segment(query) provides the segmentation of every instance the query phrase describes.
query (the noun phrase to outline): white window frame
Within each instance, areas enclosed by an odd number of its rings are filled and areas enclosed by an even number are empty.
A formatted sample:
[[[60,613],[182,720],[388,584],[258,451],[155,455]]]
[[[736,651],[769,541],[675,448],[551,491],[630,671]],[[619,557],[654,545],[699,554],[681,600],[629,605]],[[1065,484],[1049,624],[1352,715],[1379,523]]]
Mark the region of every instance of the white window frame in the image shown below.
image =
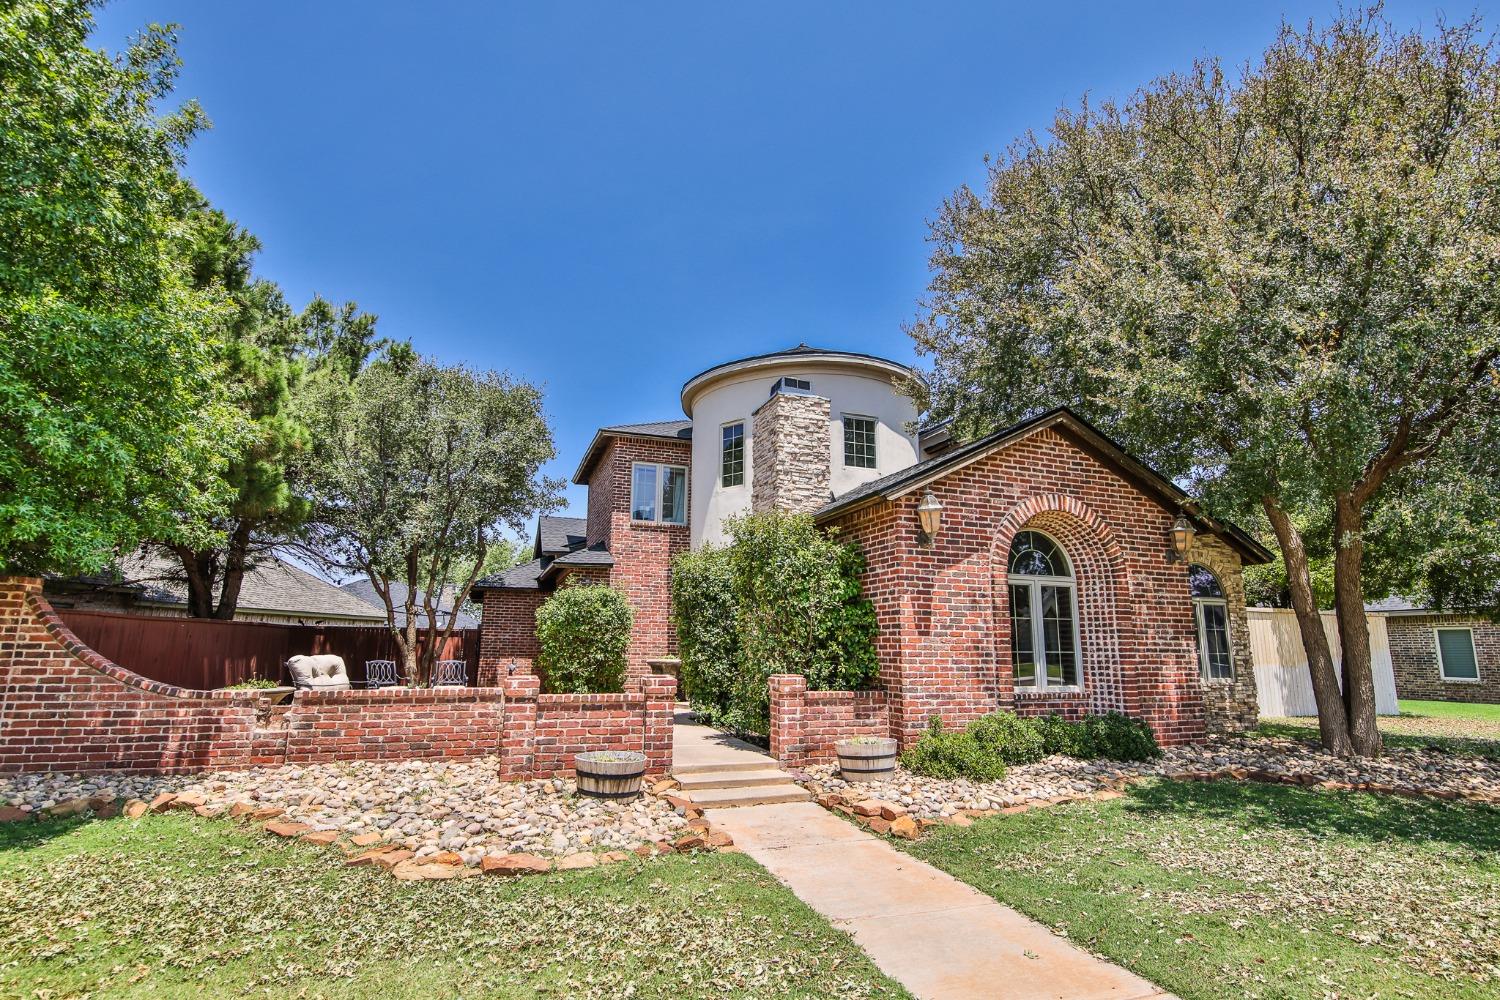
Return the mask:
[[[1473,628],[1469,626],[1449,625],[1439,625],[1433,627],[1433,636],[1435,653],[1439,669],[1440,680],[1445,683],[1466,684],[1476,684],[1481,682],[1481,675],[1477,653],[1477,647],[1474,641]],[[1447,677],[1439,634],[1444,631],[1462,631],[1468,634],[1475,671],[1475,677]]]
[[[1010,552],[1006,553],[1007,579],[1006,599],[1009,606],[1011,600],[1010,587],[1029,585],[1030,597],[1033,655],[1039,657],[1036,667],[1035,682],[1031,684],[1014,683],[1017,691],[1044,693],[1080,693],[1084,688],[1084,663],[1078,607],[1076,574],[1064,576],[1034,576],[1026,574],[1013,574],[1009,572]],[[1041,613],[1041,590],[1042,586],[1053,586],[1065,589],[1070,603],[1077,681],[1073,684],[1052,684],[1047,675],[1045,652],[1045,630]],[[1044,537],[1052,542],[1069,566],[1073,570],[1072,561],[1063,545],[1045,532],[1030,527],[1023,530]],[[1014,678],[1014,650],[1011,654],[1012,677]],[[1013,609],[1008,606],[1007,611],[1014,623]]]
[[[629,499],[631,522],[641,524],[663,524],[677,526],[686,525],[688,518],[688,471],[687,466],[667,463],[631,462],[630,495]],[[655,509],[657,516],[649,519],[636,517],[636,507],[634,491],[637,468],[652,468],[656,470]],[[665,519],[662,515],[664,511],[664,496],[667,470],[680,470],[683,474],[683,519],[679,521]]]
[[[1230,628],[1227,598],[1192,597],[1201,677],[1207,683],[1233,683],[1236,675],[1236,667],[1232,642],[1227,634]],[[1224,608],[1226,636],[1228,643],[1229,674],[1224,677],[1215,677],[1209,671],[1209,662],[1207,632],[1204,621],[1204,609],[1208,606]]]
[[[720,425],[719,483],[721,488],[726,489],[742,488],[750,482],[750,458],[749,437],[747,431],[748,422],[742,418],[725,422]],[[725,453],[723,435],[724,430],[737,425],[741,428],[740,438],[742,451],[741,464],[741,482],[734,484],[725,484],[724,479],[724,469]]]
[[[878,441],[879,419],[873,416],[855,413],[842,413],[841,418],[841,450],[843,458],[843,464],[845,468],[878,470],[879,466],[879,452]],[[854,465],[849,462],[847,427],[849,420],[868,421],[871,425],[871,438],[872,464],[868,466]]]

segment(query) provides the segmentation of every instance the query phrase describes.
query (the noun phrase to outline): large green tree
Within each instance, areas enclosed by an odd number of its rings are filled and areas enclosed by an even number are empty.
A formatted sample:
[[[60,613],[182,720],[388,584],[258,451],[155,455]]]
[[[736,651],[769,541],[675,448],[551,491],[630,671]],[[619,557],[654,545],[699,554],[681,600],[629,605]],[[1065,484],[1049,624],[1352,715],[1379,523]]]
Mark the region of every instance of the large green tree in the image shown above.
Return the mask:
[[[172,32],[152,27],[115,59],[87,45],[94,4],[80,0],[15,0],[0,6],[0,501],[0,572],[85,571],[103,568],[116,552],[171,529],[182,516],[203,525],[227,498],[216,474],[238,447],[244,424],[226,398],[214,334],[229,306],[221,286],[195,288],[184,264],[188,239],[180,206],[179,166],[187,143],[206,122],[192,101],[165,115],[158,106],[170,96],[177,67]]]
[[[370,364],[349,383],[323,379],[308,391],[306,417],[314,443],[299,474],[314,508],[304,531],[306,551],[336,575],[366,575],[385,605],[389,627],[401,651],[408,676],[425,684],[437,649],[453,630],[453,615],[444,623],[436,601],[449,581],[462,581],[456,592],[460,598],[469,592],[506,527],[518,534],[534,513],[556,508],[562,483],[541,477],[540,466],[555,456],[551,434],[542,411],[540,389],[504,374],[449,367],[399,352]],[[392,582],[405,584],[404,626],[398,628]],[[423,619],[434,641],[419,643],[418,627]]]
[[[1261,59],[1232,75],[1213,59],[1153,82],[1122,103],[1086,104],[1058,114],[1047,137],[1026,136],[992,164],[985,192],[957,191],[933,223],[935,274],[927,313],[911,330],[919,348],[936,359],[929,399],[936,416],[953,416],[961,433],[983,431],[1060,402],[1076,407],[1159,467],[1196,489],[1209,511],[1266,525],[1276,538],[1309,660],[1324,745],[1339,753],[1379,753],[1363,596],[1367,541],[1382,539],[1382,560],[1421,563],[1434,579],[1461,553],[1480,571],[1496,542],[1482,531],[1494,508],[1500,345],[1500,69],[1478,24],[1441,25],[1428,35],[1396,33],[1377,10],[1344,14],[1325,29],[1285,27]],[[1312,586],[1308,554],[1320,548],[1332,559],[1333,604],[1342,630],[1342,692]]]

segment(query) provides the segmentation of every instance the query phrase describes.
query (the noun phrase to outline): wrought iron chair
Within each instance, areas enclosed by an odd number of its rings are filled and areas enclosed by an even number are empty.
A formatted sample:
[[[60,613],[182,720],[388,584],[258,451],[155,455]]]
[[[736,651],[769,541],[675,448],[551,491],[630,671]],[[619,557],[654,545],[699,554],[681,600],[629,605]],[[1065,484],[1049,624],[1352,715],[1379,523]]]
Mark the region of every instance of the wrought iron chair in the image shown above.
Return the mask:
[[[467,665],[465,660],[438,660],[434,664],[431,680],[431,686],[435,687],[458,686],[467,686],[466,669]]]
[[[398,686],[401,682],[396,661],[390,660],[367,660],[365,666],[365,687],[372,689]]]

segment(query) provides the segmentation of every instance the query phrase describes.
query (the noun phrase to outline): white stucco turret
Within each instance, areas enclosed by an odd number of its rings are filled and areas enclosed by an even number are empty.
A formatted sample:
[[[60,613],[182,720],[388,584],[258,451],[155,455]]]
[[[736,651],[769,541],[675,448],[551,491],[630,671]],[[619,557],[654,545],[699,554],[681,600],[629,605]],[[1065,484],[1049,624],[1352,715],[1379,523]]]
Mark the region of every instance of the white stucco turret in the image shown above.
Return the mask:
[[[918,462],[918,441],[908,429],[918,416],[913,401],[898,391],[895,384],[912,373],[905,365],[868,355],[802,347],[718,365],[692,378],[684,385],[681,396],[683,411],[693,421],[690,520],[692,546],[724,541],[722,526],[726,517],[750,510],[755,472],[754,416],[779,384],[784,391],[820,397],[828,401],[828,435],[819,448],[826,450],[828,495],[832,498],[866,482],[904,469]],[[728,486],[723,476],[725,428],[742,423],[743,469]],[[854,462],[846,462],[846,424],[856,433]],[[869,455],[868,440],[872,429],[874,455]]]

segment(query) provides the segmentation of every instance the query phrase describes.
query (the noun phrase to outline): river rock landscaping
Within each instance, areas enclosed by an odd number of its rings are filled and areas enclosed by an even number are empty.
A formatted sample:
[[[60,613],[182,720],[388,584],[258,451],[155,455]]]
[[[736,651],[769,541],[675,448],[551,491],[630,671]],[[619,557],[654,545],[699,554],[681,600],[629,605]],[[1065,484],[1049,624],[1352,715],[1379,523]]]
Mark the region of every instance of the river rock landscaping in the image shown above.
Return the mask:
[[[379,851],[416,865],[433,859],[463,865],[498,870],[499,859],[513,855],[564,859],[558,867],[586,867],[596,862],[596,851],[611,859],[633,849],[644,852],[726,845],[711,832],[689,804],[646,792],[633,801],[608,801],[577,796],[574,781],[563,777],[521,782],[500,779],[497,758],[472,761],[348,762],[181,776],[31,774],[0,779],[0,820],[65,815],[89,810],[107,816],[121,810],[138,815],[146,811],[191,810],[206,817],[228,815],[266,821],[269,833]]]
[[[1261,736],[1235,736],[1212,739],[1201,745],[1168,748],[1157,760],[1143,762],[1089,761],[1054,755],[1036,763],[1011,766],[1001,780],[933,779],[901,768],[886,782],[850,783],[840,778],[835,764],[816,764],[796,773],[798,780],[823,801],[834,795],[851,804],[871,798],[901,807],[916,819],[949,820],[961,815],[1004,810],[1111,793],[1130,780],[1151,777],[1268,781],[1500,804],[1500,762],[1427,748],[1389,748],[1383,758],[1348,760],[1326,753],[1313,741]]]

